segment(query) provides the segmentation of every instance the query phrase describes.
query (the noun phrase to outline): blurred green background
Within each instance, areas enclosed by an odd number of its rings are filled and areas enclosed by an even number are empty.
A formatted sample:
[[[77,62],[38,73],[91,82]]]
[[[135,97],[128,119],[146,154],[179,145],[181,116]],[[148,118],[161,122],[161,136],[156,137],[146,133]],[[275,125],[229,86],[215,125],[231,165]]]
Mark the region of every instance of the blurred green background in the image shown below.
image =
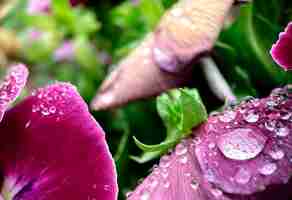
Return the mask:
[[[153,29],[166,10],[177,1],[173,0],[121,0],[83,1],[75,7],[71,7],[66,0],[53,0],[50,12],[34,15],[29,14],[27,10],[27,1],[22,0],[18,1],[8,1],[13,5],[8,14],[1,18],[0,41],[0,63],[2,72],[10,62],[20,61],[28,64],[31,72],[30,82],[27,91],[55,80],[67,81],[76,85],[83,98],[89,103],[92,99],[105,76],[115,68],[116,64],[128,54],[133,48],[139,44],[145,35]],[[240,98],[246,96],[255,96],[260,97],[268,94],[271,89],[292,82],[292,75],[281,70],[272,60],[269,54],[269,50],[277,38],[279,33],[292,18],[292,5],[291,0],[264,0],[254,0],[253,2],[242,6],[237,12],[236,17],[226,25],[220,36],[212,55],[222,73],[235,93]],[[138,180],[146,176],[156,160],[142,164],[136,163],[130,156],[139,156],[141,152],[132,139],[133,135],[147,144],[155,144],[161,142],[165,136],[166,130],[156,110],[155,98],[144,101],[131,103],[123,108],[100,112],[92,112],[107,134],[107,140],[117,165],[119,175],[120,199],[124,199],[126,193],[135,187]],[[199,66],[194,65],[195,70],[192,87],[197,88],[208,111],[219,109],[224,103],[215,97],[210,90]]]

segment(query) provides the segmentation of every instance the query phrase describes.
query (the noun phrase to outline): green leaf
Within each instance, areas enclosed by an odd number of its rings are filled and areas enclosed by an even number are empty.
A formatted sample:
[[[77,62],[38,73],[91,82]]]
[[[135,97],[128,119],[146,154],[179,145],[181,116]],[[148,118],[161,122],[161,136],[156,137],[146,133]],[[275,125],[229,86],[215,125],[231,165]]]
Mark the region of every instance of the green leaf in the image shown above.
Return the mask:
[[[150,152],[161,151],[167,150],[171,147],[176,144],[176,141],[169,141],[163,142],[159,144],[155,145],[148,145],[144,144],[141,142],[135,137],[133,137],[134,141],[138,147],[142,150],[146,152]]]
[[[176,145],[182,139],[188,136],[192,133],[192,128],[196,127],[207,119],[207,112],[203,104],[199,94],[196,89],[176,89],[164,94],[157,98],[157,110],[165,125],[167,130],[167,134],[166,138],[162,143],[155,145],[148,145],[144,144],[134,137],[134,141],[139,148],[145,152],[140,159],[136,157],[131,157],[135,160],[139,162],[145,162],[157,157],[164,153],[169,149]]]
[[[140,12],[145,20],[145,22],[149,28],[154,28],[163,14],[164,12],[164,8],[162,2],[157,0],[141,0],[139,3]]]

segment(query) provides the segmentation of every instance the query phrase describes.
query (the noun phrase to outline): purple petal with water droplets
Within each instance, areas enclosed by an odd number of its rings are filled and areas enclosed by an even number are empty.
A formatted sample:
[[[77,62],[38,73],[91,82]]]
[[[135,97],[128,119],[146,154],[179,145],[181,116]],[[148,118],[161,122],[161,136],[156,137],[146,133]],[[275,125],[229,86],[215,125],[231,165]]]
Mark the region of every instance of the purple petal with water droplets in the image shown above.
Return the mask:
[[[270,52],[275,62],[280,65],[283,69],[288,70],[292,70],[292,53],[291,55],[292,49],[292,22],[290,23],[289,23],[284,32],[280,33],[278,41],[272,46],[271,52]]]
[[[7,75],[5,76],[4,80],[0,85],[0,123],[2,119],[4,114],[10,103],[11,103],[18,97],[26,83],[28,76],[29,72],[25,66],[21,64],[17,64],[17,65],[12,66],[8,71]]]
[[[113,161],[105,140],[105,135],[102,129],[90,114],[87,106],[73,86],[65,83],[57,83],[42,89],[37,90],[34,94],[7,112],[0,127],[0,132],[5,133],[1,140],[0,149],[0,163],[3,180],[2,188],[3,194],[9,194],[13,199],[22,200],[33,200],[37,199],[48,200],[63,200],[68,199],[81,200],[90,199],[117,200],[117,179]]]
[[[170,155],[161,158],[159,166],[137,187],[135,191],[128,196],[128,200],[139,200],[143,199],[160,200],[174,200],[178,199],[183,200],[195,199],[200,200],[218,199],[223,200],[274,200],[276,197],[282,200],[288,200],[292,198],[292,194],[289,188],[292,181],[288,182],[292,173],[292,113],[292,96],[287,86],[286,88],[274,90],[269,97],[261,99],[248,100],[232,108],[214,116],[210,116],[207,122],[202,125],[195,130],[193,136],[180,144],[176,148]]]

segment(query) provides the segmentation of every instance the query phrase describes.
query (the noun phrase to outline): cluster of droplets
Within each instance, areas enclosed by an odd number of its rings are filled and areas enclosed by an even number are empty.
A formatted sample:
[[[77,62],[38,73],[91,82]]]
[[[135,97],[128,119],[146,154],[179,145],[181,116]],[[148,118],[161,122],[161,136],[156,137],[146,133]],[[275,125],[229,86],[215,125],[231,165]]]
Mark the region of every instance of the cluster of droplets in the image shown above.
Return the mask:
[[[16,99],[16,98],[19,94],[20,93],[22,88],[24,87],[28,76],[28,72],[24,65],[16,65],[12,67],[11,67],[3,82],[1,83],[0,88],[0,108],[4,108],[8,105],[7,104]]]
[[[219,184],[225,181],[223,188],[230,192],[237,189],[227,187],[234,187],[234,182],[243,186],[252,181],[256,184],[247,184],[252,185],[260,184],[257,189],[261,190],[266,186],[261,184],[278,183],[286,183],[290,176],[284,168],[292,165],[292,156],[289,150],[289,140],[291,132],[292,112],[291,108],[292,104],[291,97],[291,93],[285,88],[274,90],[270,96],[261,100],[252,98],[244,101],[239,104],[227,109],[224,113],[214,115],[211,120],[209,119],[207,126],[207,140],[203,139],[198,145],[205,143],[205,147],[196,150],[196,154],[201,156],[201,164],[205,170],[207,177],[212,177],[208,180]],[[218,178],[218,163],[222,167],[229,162],[229,168],[234,167],[233,172],[225,177]],[[226,186],[225,182],[232,182],[232,186]],[[282,175],[281,179],[277,174],[285,173],[286,177]],[[253,189],[248,188],[245,192],[249,192]],[[208,147],[208,151],[203,149]],[[220,151],[220,154],[215,153]],[[210,171],[212,176],[209,176]],[[235,163],[241,163],[240,165]]]
[[[135,192],[128,192],[126,196],[129,200],[133,194],[140,196],[136,199],[143,200],[150,200],[152,196],[156,189],[160,192],[160,190],[164,190],[165,193],[169,190],[177,190],[177,187],[184,187],[176,185],[178,183],[172,181],[174,175],[170,174],[173,170],[181,170],[182,172],[181,176],[177,177],[184,180],[183,182],[188,184],[186,190],[193,192],[195,192],[199,189],[200,185],[198,180],[194,176],[194,172],[192,171],[193,167],[193,163],[191,163],[190,152],[195,146],[195,142],[192,140],[184,140],[179,144],[178,144],[174,150],[163,156],[160,160],[159,165],[155,165],[152,170],[152,172],[150,176],[141,183],[141,188]]]
[[[64,84],[65,85],[59,86],[49,86],[49,88],[40,89],[32,93],[32,96],[36,97],[37,99],[32,106],[32,112],[35,113],[39,113],[43,116],[57,115],[58,120],[60,116],[64,115],[65,111],[65,109],[67,109],[71,106],[70,103],[70,96],[71,98],[72,94],[70,91],[70,86],[68,86]]]

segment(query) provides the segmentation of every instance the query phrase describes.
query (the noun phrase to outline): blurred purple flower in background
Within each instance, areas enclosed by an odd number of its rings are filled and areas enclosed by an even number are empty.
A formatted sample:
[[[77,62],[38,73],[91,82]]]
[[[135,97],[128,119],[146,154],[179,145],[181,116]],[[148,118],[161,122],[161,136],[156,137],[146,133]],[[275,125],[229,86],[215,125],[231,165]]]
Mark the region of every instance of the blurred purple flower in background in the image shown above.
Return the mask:
[[[49,11],[51,6],[52,0],[28,0],[27,13],[33,15],[41,14],[46,13]],[[73,6],[75,6],[81,3],[81,1],[79,0],[70,0],[70,4]]]
[[[114,163],[105,140],[105,134],[102,129],[90,114],[86,104],[78,93],[75,87],[67,83],[58,83],[39,89],[17,105],[5,112],[9,103],[11,103],[17,97],[24,86],[28,75],[28,71],[24,65],[17,65],[11,68],[0,88],[0,108],[1,116],[5,113],[0,125],[1,138],[0,145],[1,186],[0,199],[8,200],[12,199],[33,200],[37,199],[48,200],[57,200],[72,199],[77,200],[92,199],[117,200],[117,178]]]
[[[28,14],[34,15],[39,14],[41,14],[49,11],[51,3],[51,0],[29,0],[28,3],[27,10]]]
[[[64,61],[72,61],[74,59],[75,55],[75,50],[73,41],[65,40],[60,47],[55,50],[54,55],[54,60],[59,62]]]
[[[279,40],[273,45],[271,50],[271,54],[275,62],[280,65],[283,69],[288,70],[292,70],[292,22],[290,23],[289,23],[284,32],[280,33],[279,38]]]

